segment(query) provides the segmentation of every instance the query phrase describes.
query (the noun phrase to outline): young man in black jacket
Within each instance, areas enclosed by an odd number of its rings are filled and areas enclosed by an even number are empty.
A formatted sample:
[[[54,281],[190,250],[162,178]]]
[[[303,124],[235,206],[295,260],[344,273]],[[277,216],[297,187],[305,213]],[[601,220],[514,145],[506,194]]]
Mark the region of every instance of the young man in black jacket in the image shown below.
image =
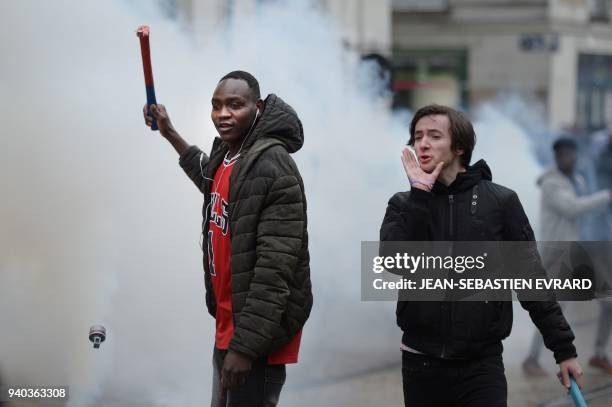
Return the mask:
[[[514,191],[491,182],[491,171],[483,159],[469,166],[475,142],[473,126],[463,114],[445,106],[429,105],[417,111],[411,123],[409,145],[414,146],[416,157],[407,149],[403,151],[402,162],[411,186],[411,191],[397,193],[390,199],[380,232],[380,241],[534,241],[534,235],[517,195]],[[510,334],[512,323],[512,302],[416,302],[398,301],[397,321],[403,332],[401,348],[404,398],[406,406],[431,406],[499,407],[507,405],[507,388],[502,357],[502,340]],[[553,301],[520,301],[542,334],[547,347],[552,350],[560,369],[559,377],[563,385],[569,388],[569,375],[574,376],[581,385],[582,370],[576,359],[576,351],[573,345],[574,336],[557,303]]]

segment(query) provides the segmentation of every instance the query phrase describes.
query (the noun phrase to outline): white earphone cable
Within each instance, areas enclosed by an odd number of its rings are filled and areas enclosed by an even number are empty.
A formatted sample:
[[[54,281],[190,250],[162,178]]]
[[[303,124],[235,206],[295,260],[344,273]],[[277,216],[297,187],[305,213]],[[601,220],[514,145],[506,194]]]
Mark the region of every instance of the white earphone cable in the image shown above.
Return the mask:
[[[223,164],[227,165],[239,157],[242,149],[246,141],[250,135],[256,122],[260,112],[258,108],[255,117],[250,127],[246,137],[244,138],[238,151],[233,157],[229,158],[229,150],[225,155]],[[205,225],[209,218],[209,208],[212,202],[212,194],[215,192],[211,190],[209,202],[204,210],[205,216],[204,220],[203,225]],[[200,155],[200,159],[199,161],[201,173],[202,178],[212,182],[214,187],[214,179],[205,176],[203,170],[202,162],[204,155],[203,151]],[[204,230],[202,230],[199,241],[199,245],[202,251],[204,251],[203,245],[204,237]],[[223,171],[225,170],[225,166],[224,167]]]

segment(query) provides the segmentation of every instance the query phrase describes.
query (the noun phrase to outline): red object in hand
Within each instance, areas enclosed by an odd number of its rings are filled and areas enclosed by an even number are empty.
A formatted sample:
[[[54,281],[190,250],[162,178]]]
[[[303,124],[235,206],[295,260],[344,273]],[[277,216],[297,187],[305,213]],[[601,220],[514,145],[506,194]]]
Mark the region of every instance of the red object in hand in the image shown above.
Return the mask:
[[[148,115],[151,116],[150,111],[150,105],[156,104],[156,100],[154,86],[150,53],[150,43],[149,45],[150,29],[148,26],[144,25],[138,28],[136,32],[140,40],[143,68],[145,81],[146,95],[147,95]],[[151,129],[156,131],[158,128],[157,123],[154,118]]]

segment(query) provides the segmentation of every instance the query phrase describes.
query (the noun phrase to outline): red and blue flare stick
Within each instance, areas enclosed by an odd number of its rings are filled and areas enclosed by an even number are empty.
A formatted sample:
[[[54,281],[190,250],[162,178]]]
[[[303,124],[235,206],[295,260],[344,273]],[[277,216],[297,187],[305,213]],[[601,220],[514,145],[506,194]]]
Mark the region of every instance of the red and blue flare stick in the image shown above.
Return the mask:
[[[149,116],[152,116],[150,110],[151,105],[156,103],[154,84],[152,70],[149,41],[150,31],[149,26],[143,25],[138,28],[136,32],[140,40],[143,67],[147,100],[147,112]],[[153,118],[151,129],[154,130],[158,130],[157,121]]]

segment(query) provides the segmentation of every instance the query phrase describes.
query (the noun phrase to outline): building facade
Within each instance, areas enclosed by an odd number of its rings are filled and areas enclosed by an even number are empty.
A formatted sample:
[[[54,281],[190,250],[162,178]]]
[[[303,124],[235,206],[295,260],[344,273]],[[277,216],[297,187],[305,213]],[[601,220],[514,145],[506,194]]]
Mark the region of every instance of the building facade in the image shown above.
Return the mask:
[[[394,0],[392,26],[395,104],[414,108],[428,102],[437,101],[467,108],[472,107],[504,91],[514,91],[534,97],[545,107],[550,128],[558,129],[569,126],[591,130],[607,126],[612,118],[612,2],[607,0],[445,0]]]
[[[427,103],[434,102],[469,109],[506,91],[518,92],[538,101],[545,109],[550,127],[557,130],[569,126],[592,130],[612,124],[612,0],[312,0],[314,6],[331,15],[339,24],[344,46],[361,54],[388,63],[393,72],[394,106],[414,109]],[[263,3],[274,3],[275,0],[158,0],[188,23],[199,37],[206,38],[221,25],[247,18]]]
[[[391,51],[391,0],[312,0],[313,7],[318,7],[323,13],[329,13],[340,26],[343,45],[364,55],[371,54],[379,54],[389,58]],[[158,0],[170,14],[179,16],[189,24],[197,35],[203,38],[231,21],[238,21],[242,18],[247,18],[255,12],[258,6],[266,3],[274,4],[276,0]]]

